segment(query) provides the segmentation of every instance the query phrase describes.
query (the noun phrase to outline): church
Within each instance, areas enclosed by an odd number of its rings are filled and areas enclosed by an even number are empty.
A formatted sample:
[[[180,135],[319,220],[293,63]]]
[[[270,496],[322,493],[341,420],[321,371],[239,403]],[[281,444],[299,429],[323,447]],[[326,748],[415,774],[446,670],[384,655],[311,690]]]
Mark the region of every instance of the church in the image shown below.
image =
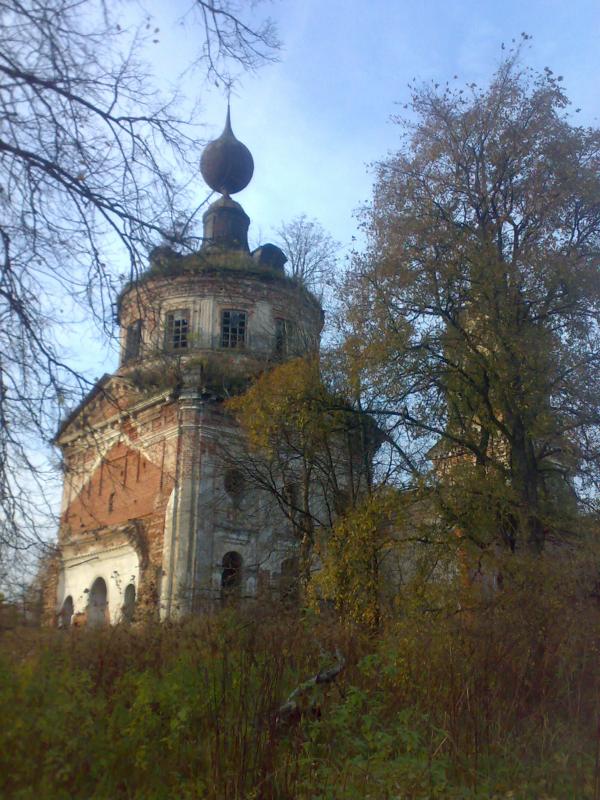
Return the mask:
[[[197,252],[183,255],[166,246],[153,249],[146,271],[122,290],[118,303],[120,362],[116,372],[102,376],[85,399],[64,420],[55,439],[64,461],[64,480],[57,553],[45,591],[46,618],[59,626],[113,624],[147,615],[157,619],[176,619],[235,594],[245,598],[276,590],[293,568],[295,543],[286,516],[245,482],[242,474],[227,463],[226,453],[238,452],[242,433],[223,405],[227,397],[240,391],[271,364],[318,350],[324,314],[315,296],[284,274],[285,254],[271,243],[250,251],[247,235],[250,219],[231,195],[243,190],[253,177],[254,165],[251,153],[233,134],[228,110],[224,133],[205,147],[200,163],[205,182],[221,196],[204,212],[202,245]]]

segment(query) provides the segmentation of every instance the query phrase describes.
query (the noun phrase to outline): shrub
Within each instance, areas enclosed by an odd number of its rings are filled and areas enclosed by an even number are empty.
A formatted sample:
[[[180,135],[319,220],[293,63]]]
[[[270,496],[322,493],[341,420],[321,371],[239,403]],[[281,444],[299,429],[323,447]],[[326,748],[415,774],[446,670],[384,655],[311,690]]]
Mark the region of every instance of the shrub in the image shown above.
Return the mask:
[[[0,666],[0,796],[22,800],[52,798],[118,799],[206,798],[210,800],[330,800],[420,798],[596,798],[598,794],[598,658],[600,611],[588,588],[596,566],[588,560],[588,578],[584,578],[580,561],[515,558],[503,565],[504,589],[491,595],[479,585],[407,587],[398,600],[396,616],[374,631],[336,617],[271,608],[234,609],[177,624],[64,632],[23,630],[2,636]],[[315,687],[302,715],[282,723],[276,712],[294,688],[326,665],[338,647],[347,663],[336,684]]]

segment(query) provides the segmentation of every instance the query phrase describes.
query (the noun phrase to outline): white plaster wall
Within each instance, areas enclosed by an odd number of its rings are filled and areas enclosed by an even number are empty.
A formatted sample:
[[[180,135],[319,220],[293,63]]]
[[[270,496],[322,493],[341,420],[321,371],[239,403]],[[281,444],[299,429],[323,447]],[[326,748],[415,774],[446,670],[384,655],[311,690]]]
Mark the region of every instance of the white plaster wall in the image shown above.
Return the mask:
[[[173,556],[172,548],[173,542],[173,527],[174,521],[173,517],[174,507],[177,490],[173,488],[166,506],[163,546],[162,574],[160,586],[159,607],[160,620],[167,619],[171,611],[171,607],[173,583],[173,578],[172,574],[173,566],[172,560]]]
[[[275,316],[271,302],[264,300],[251,300],[242,293],[236,294],[228,292],[221,295],[210,294],[203,297],[195,297],[185,294],[171,296],[162,303],[160,314],[160,322],[152,336],[154,349],[162,349],[167,313],[184,307],[190,309],[190,340],[193,346],[208,347],[218,343],[221,331],[221,317],[223,310],[232,309],[247,311],[248,317],[248,333],[251,343],[253,338],[260,341],[269,336],[273,337],[275,332]]]
[[[137,597],[139,582],[139,558],[134,548],[128,544],[122,544],[107,550],[102,550],[100,543],[97,550],[65,559],[63,563],[63,570],[59,581],[58,612],[62,607],[65,599],[70,595],[73,599],[74,613],[85,612],[88,604],[89,592],[95,580],[100,577],[104,579],[107,587],[108,610],[111,624],[115,624],[120,620],[126,586],[131,583],[135,585]]]
[[[262,281],[255,275],[234,272],[216,275],[199,273],[159,279],[141,287],[138,296],[133,288],[125,294],[120,334],[122,355],[125,347],[127,324],[141,316],[144,321],[142,331],[143,351],[147,356],[164,349],[165,316],[171,310],[187,307],[190,311],[190,350],[218,345],[221,323],[220,312],[225,308],[244,310],[248,313],[249,350],[253,349],[252,338],[256,340],[258,349],[264,349],[270,336],[275,335],[274,321],[278,316],[287,319],[299,330],[305,330],[306,334],[300,337],[306,343],[317,344],[322,321],[322,314],[315,303],[285,282]]]
[[[214,539],[211,583],[214,596],[219,597],[221,589],[222,562],[225,554],[231,551],[237,552],[243,559],[241,592],[243,597],[255,597],[258,587],[257,580],[259,572],[267,571],[272,577],[279,574],[283,560],[297,553],[297,545],[289,526],[289,522],[276,504],[269,495],[256,489],[250,488],[246,492],[236,519],[227,521],[227,508],[231,505],[231,501],[223,491],[214,494],[218,505],[217,520],[213,535]]]
[[[243,559],[241,593],[242,597],[253,597],[257,594],[259,573],[267,571],[275,581],[280,572],[282,561],[297,552],[297,544],[287,519],[270,493],[248,484],[236,505],[225,489],[224,478],[228,467],[227,454],[243,454],[243,447],[239,443],[241,436],[239,429],[209,424],[203,429],[203,437],[211,445],[203,459],[199,490],[198,531],[198,575],[202,575],[201,582],[216,600],[221,592],[222,561],[225,554],[231,551],[238,553]]]
[[[200,301],[199,330],[200,334],[210,335],[212,324],[212,318],[214,299],[211,295],[207,297],[203,297]]]
[[[228,309],[245,310],[248,314],[248,332],[250,337],[255,336],[261,337],[274,335],[274,319],[270,302],[263,301],[250,301],[242,295],[234,295],[221,296],[209,295],[202,298],[182,294],[166,299],[161,308],[160,323],[153,336],[155,349],[162,349],[167,314],[171,311],[186,308],[190,310],[190,328],[189,335],[192,346],[207,347],[213,346],[218,342],[221,331],[221,315],[223,310]]]
[[[275,330],[275,326],[271,303],[264,301],[257,301],[254,307],[254,314],[252,320],[253,328],[250,333],[259,337],[274,336]]]

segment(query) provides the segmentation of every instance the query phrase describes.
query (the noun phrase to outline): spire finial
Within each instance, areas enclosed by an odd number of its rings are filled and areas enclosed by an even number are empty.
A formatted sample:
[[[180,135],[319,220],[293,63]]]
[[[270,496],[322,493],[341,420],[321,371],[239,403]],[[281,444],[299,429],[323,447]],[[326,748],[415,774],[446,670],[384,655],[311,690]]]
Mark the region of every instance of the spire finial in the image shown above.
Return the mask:
[[[227,86],[227,110],[225,127],[225,131],[226,131],[233,135],[231,124],[230,103],[231,105],[231,94],[232,86],[231,81],[228,81]]]

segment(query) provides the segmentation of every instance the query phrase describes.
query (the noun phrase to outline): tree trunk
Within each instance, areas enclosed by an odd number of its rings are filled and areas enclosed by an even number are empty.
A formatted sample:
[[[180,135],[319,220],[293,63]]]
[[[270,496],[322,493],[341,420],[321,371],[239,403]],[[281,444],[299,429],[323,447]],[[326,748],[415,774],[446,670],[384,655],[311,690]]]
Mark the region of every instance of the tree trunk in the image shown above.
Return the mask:
[[[511,464],[512,484],[518,500],[519,506],[520,523],[519,527],[521,536],[525,535],[528,546],[535,552],[541,552],[544,546],[544,527],[541,520],[539,496],[539,474],[532,441],[527,435],[521,420],[516,420],[513,430],[511,453]]]

